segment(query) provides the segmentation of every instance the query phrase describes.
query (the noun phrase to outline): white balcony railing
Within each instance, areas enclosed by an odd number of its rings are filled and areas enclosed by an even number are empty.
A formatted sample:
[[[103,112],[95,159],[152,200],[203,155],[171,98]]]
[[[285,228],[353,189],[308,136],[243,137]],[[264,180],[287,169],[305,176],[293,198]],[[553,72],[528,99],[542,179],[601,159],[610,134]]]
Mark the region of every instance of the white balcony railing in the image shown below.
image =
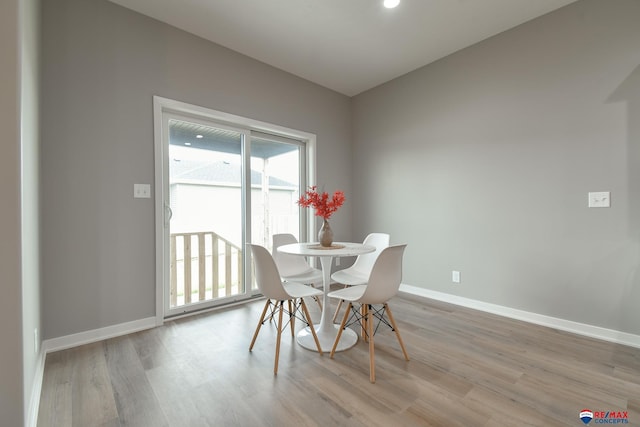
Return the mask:
[[[178,233],[171,234],[170,250],[170,306],[174,307],[186,304],[231,296],[240,293],[242,280],[242,249],[214,232],[209,231],[205,232]]]

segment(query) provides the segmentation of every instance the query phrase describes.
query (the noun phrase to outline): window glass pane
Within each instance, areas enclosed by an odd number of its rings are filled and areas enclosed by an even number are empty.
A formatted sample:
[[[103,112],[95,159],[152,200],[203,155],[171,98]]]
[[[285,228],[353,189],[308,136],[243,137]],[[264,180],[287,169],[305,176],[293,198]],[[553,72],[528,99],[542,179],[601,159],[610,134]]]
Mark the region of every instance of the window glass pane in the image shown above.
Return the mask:
[[[265,137],[252,137],[251,154],[251,177],[252,185],[251,196],[252,214],[251,218],[252,228],[252,242],[260,244],[271,250],[273,234],[284,233],[291,233],[299,239],[300,230],[299,219],[299,209],[296,202],[300,195],[299,187],[300,183],[300,156],[301,144],[287,143]]]
[[[170,223],[171,254],[170,267],[170,308],[221,298],[226,298],[244,293],[242,276],[242,172],[241,153],[242,133],[180,120],[171,119],[169,123],[169,173],[171,218]]]

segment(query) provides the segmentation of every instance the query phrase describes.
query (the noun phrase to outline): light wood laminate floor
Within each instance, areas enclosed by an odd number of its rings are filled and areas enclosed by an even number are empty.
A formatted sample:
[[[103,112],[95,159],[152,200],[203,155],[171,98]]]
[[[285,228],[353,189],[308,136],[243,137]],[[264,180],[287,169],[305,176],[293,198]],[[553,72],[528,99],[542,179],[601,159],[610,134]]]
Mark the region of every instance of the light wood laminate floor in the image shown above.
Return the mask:
[[[309,351],[297,345],[289,333],[283,336],[278,376],[273,375],[275,325],[264,325],[252,353],[247,349],[264,301],[260,300],[244,305],[165,323],[162,327],[58,352],[47,354],[38,421],[38,427],[145,426],[458,426],[580,426],[579,412],[585,408],[595,411],[627,411],[629,425],[640,426],[640,349],[625,347],[426,299],[395,297],[390,304],[411,359],[405,362],[392,330],[381,328],[376,337],[376,384],[369,383],[367,345],[361,339],[352,349],[336,354],[334,359]],[[311,314],[318,320],[319,308],[310,301]]]

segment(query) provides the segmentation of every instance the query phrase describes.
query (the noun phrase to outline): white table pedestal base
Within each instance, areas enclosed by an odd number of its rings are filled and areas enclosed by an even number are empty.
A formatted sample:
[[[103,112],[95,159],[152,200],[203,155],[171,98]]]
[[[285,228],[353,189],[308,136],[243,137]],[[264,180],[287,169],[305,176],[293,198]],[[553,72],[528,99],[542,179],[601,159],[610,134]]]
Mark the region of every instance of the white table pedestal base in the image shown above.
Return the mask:
[[[320,324],[314,325],[323,353],[329,353],[333,347],[339,327],[339,325],[332,325],[331,330],[325,331],[320,331]],[[346,328],[343,332],[340,340],[336,349],[336,351],[344,351],[354,346],[358,340],[358,336],[353,330]],[[308,327],[306,327],[298,332],[297,337],[297,341],[300,345],[309,350],[317,351],[317,347],[314,339]]]

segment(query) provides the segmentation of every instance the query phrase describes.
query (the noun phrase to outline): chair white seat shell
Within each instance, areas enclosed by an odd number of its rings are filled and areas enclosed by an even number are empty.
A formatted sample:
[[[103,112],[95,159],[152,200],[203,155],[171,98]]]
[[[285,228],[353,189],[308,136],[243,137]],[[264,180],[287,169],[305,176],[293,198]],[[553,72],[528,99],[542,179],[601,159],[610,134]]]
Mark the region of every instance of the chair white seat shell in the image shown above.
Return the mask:
[[[356,285],[328,293],[328,297],[349,303],[339,328],[337,336],[330,354],[333,359],[340,338],[350,316],[360,323],[365,336],[369,343],[370,365],[370,382],[375,383],[374,334],[378,327],[374,327],[375,319],[390,326],[395,333],[406,361],[408,361],[409,357],[390,309],[387,302],[397,294],[402,278],[402,258],[406,245],[398,245],[385,248],[380,253],[374,264],[366,285]],[[383,306],[376,309],[376,305]]]
[[[278,314],[276,350],[274,366],[274,375],[277,374],[278,368],[280,346],[282,330],[288,325],[283,324],[283,314],[288,314],[292,338],[295,332],[295,319],[299,318],[309,327],[314,339],[319,353],[322,354],[322,350],[310,317],[304,298],[321,296],[323,291],[301,283],[293,282],[283,283],[277,267],[271,254],[263,246],[247,243],[252,252],[255,269],[255,278],[259,289],[267,300],[259,320],[248,351],[253,349],[255,343],[262,325]],[[267,317],[268,308],[271,308],[271,314]],[[287,309],[283,306],[287,300]]]
[[[277,250],[282,245],[298,243],[298,241],[292,234],[286,233],[281,233],[272,235],[273,258],[277,266],[281,277],[286,281],[295,281],[306,284],[311,284],[322,283],[323,276],[321,270],[313,267],[307,263],[304,257],[297,256],[289,254],[282,253]]]
[[[323,274],[321,270],[313,267],[306,261],[304,257],[282,253],[278,251],[278,247],[288,244],[298,243],[297,239],[292,234],[286,233],[280,233],[272,235],[272,255],[277,267],[283,281],[288,282],[297,282],[314,286],[322,284]],[[322,310],[321,298],[314,297],[314,298]]]
[[[345,269],[337,271],[331,275],[332,280],[340,284],[347,286],[364,285],[368,282],[371,271],[375,262],[382,250],[388,247],[390,242],[390,235],[386,233],[370,233],[364,240],[362,244],[374,246],[376,249],[372,252],[358,256],[353,265]],[[335,322],[341,307],[343,301],[339,301],[332,320]]]
[[[390,235],[386,233],[371,233],[364,239],[363,244],[373,246],[377,249],[373,252],[359,255],[356,259],[353,265],[345,269],[337,271],[331,275],[332,281],[349,286],[366,284],[374,264],[382,250],[389,246],[390,240]]]

